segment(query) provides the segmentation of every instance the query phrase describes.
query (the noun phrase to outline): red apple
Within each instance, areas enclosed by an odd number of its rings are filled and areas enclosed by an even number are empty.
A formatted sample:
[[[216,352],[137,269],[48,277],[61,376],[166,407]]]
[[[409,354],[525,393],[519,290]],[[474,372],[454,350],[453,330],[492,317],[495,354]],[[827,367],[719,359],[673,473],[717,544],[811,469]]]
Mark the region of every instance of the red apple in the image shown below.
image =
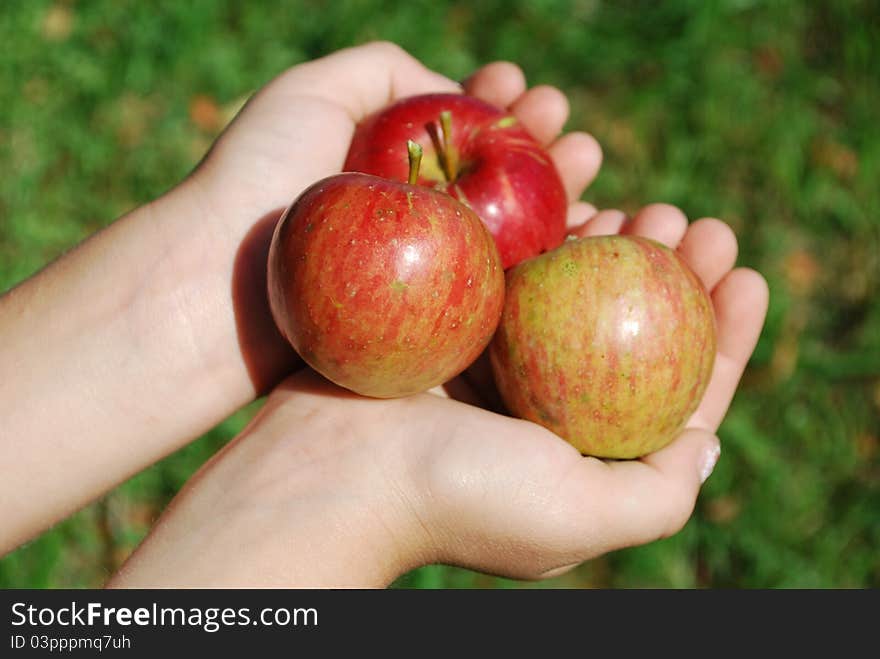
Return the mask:
[[[698,406],[711,376],[715,354],[715,320],[712,304],[700,281],[676,252],[650,239],[627,236],[605,236],[566,241],[561,247],[523,263],[507,272],[506,299],[501,322],[490,348],[490,358],[500,394],[513,415],[541,424],[570,442],[584,454],[608,458],[635,458],[657,450],[674,440]]]
[[[408,139],[420,143],[425,153],[419,182],[445,191],[473,209],[484,221],[495,239],[505,268],[560,245],[565,235],[567,198],[559,175],[550,157],[514,116],[471,96],[451,94],[428,94],[403,99],[363,120],[355,131],[344,167],[345,171],[357,171],[405,182],[408,176],[405,145]]]
[[[325,178],[304,191],[281,218],[273,236],[268,261],[269,298],[273,316],[281,332],[310,366],[337,384],[364,395],[383,398],[403,396],[423,391],[451,379],[472,363],[489,342],[497,325],[503,304],[504,280],[500,259],[490,234],[474,212],[447,195],[432,189],[358,173],[346,173]]]

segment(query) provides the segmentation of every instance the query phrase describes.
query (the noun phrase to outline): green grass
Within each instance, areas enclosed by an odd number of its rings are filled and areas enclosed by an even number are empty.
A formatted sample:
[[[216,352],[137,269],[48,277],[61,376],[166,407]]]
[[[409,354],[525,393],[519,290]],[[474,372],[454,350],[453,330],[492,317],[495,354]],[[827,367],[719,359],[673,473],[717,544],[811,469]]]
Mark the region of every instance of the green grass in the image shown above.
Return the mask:
[[[880,82],[880,6],[871,1],[784,2],[679,0],[665,3],[540,0],[451,3],[440,0],[252,3],[207,1],[146,3],[97,0],[87,3],[12,0],[0,6],[0,286],[4,291],[119,215],[165,191],[193,167],[220,127],[212,115],[230,116],[244,96],[287,66],[369,39],[395,40],[432,67],[458,79],[493,58],[521,63],[532,83],[556,84],[570,96],[573,110],[569,128],[591,130],[606,149],[605,167],[585,198],[600,206],[633,211],[646,202],[664,201],[680,205],[691,218],[712,215],[728,220],[740,237],[740,263],[764,272],[771,286],[771,306],[764,334],[722,431],[723,455],[686,530],[671,539],[596,559],[567,576],[541,584],[525,584],[435,565],[404,576],[397,584],[412,587],[614,586],[619,587],[875,587],[880,585],[880,260]],[[0,561],[0,587],[97,587],[145,534],[151,522],[195,468],[242,427],[258,403]]]

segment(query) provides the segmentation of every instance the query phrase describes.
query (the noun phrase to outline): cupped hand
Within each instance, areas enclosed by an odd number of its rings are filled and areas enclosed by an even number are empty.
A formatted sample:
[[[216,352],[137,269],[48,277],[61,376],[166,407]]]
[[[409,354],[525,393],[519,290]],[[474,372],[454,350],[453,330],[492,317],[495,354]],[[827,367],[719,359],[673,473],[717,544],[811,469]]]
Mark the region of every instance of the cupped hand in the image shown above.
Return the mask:
[[[604,461],[581,457],[575,450],[545,430],[527,422],[485,415],[473,408],[450,408],[437,419],[448,419],[448,441],[427,445],[420,479],[431,502],[446,502],[426,507],[439,515],[439,521],[425,527],[433,528],[434,546],[442,548],[435,558],[509,576],[540,577],[556,575],[592,557],[617,548],[649,542],[676,533],[690,517],[701,483],[708,477],[721,451],[715,434],[733,398],[738,382],[757,342],[767,310],[768,288],[761,274],[747,268],[734,268],[738,250],[734,232],[721,220],[703,217],[689,224],[681,210],[663,203],[646,206],[631,218],[617,209],[599,211],[578,199],[590,178],[586,176],[570,182],[569,234],[582,237],[623,233],[650,237],[678,251],[700,279],[712,298],[717,324],[717,352],[712,376],[702,401],[679,438],[663,450],[634,461]],[[484,356],[459,378],[431,392],[498,412],[504,409],[494,385],[488,360]],[[534,115],[521,118],[528,124]]]
[[[468,93],[515,112],[547,148],[561,171],[576,215],[585,209],[576,199],[597,173],[602,154],[594,138],[581,132],[558,137],[569,112],[566,97],[554,87],[540,86],[527,90],[523,73],[513,64],[501,62],[484,66],[462,85],[430,70],[393,43],[377,42],[345,50],[293,67],[260,89],[248,102],[181,188],[194,200],[204,221],[184,230],[204,232],[200,244],[217,246],[204,253],[217,255],[211,267],[222,278],[232,280],[235,326],[245,370],[257,392],[265,391],[301,363],[276,330],[266,300],[265,264],[272,231],[283,211],[309,184],[341,171],[357,122],[395,100],[413,95],[433,92]]]
[[[679,438],[662,450],[633,461],[604,461],[584,457],[560,439],[536,425],[448,402],[448,408],[436,417],[447,439],[425,444],[418,481],[425,484],[426,510],[432,511],[433,546],[442,548],[435,559],[509,576],[530,578],[554,576],[588,559],[614,549],[648,542],[677,533],[690,518],[700,486],[712,471],[721,449],[716,435],[762,328],[768,302],[768,288],[761,274],[746,268],[734,268],[738,247],[732,230],[720,220],[705,217],[690,224],[679,209],[662,203],[646,206],[631,218],[617,210],[600,211],[585,222],[573,222],[569,231],[578,237],[620,233],[647,236],[678,250],[711,294],[717,322],[717,353],[712,376],[704,398]],[[445,389],[456,398],[497,410],[499,404],[487,363],[479,363]],[[423,404],[440,409],[442,404],[425,399]]]

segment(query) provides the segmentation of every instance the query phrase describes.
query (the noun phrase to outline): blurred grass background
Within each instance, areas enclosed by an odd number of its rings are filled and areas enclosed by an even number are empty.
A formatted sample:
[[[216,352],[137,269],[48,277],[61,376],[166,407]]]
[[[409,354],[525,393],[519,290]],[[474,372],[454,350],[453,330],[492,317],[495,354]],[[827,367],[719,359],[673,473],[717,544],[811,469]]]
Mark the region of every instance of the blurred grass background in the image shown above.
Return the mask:
[[[114,218],[165,191],[189,171],[250,92],[286,67],[373,38],[394,40],[433,68],[459,79],[487,60],[508,59],[520,63],[532,83],[555,84],[568,94],[574,107],[568,128],[591,130],[606,149],[605,167],[585,198],[599,206],[633,211],[647,201],[679,204],[691,218],[713,215],[730,222],[741,240],[740,264],[758,268],[771,282],[771,305],[765,331],[722,431],[723,456],[685,530],[671,539],[598,558],[566,576],[539,584],[513,582],[444,566],[430,566],[404,576],[398,587],[873,587],[880,585],[880,255],[880,81],[880,5],[872,0],[793,2],[675,0],[661,3],[542,0],[462,2],[435,0],[379,1],[185,2],[6,0],[0,9],[0,291],[6,290]],[[0,561],[0,587],[97,587],[120,565],[188,476],[251,417],[257,401],[190,445]]]

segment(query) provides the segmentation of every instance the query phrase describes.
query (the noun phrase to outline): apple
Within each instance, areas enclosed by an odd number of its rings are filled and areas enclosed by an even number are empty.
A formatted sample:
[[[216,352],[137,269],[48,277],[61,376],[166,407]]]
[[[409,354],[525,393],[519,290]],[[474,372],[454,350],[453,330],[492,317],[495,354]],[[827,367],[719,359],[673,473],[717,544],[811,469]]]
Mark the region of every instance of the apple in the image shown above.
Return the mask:
[[[485,223],[495,239],[505,269],[561,244],[565,235],[567,198],[560,176],[549,155],[514,116],[472,96],[453,94],[429,94],[405,98],[364,119],[356,128],[344,166],[345,171],[358,171],[404,182],[408,176],[405,145],[408,139],[417,142],[425,151],[419,183],[445,191],[475,211]]]
[[[650,239],[631,236],[607,236],[568,240],[561,247],[523,263],[506,273],[506,299],[501,322],[490,347],[490,359],[500,395],[512,414],[543,425],[571,443],[583,454],[607,458],[636,458],[664,447],[678,435],[702,398],[712,372],[716,349],[715,320],[712,304],[701,282],[676,252]]]
[[[495,242],[476,214],[447,194],[407,182],[402,183],[360,173],[343,173],[326,178],[307,188],[285,212],[273,233],[268,260],[268,294],[273,317],[281,332],[309,365],[333,382],[361,394],[381,398],[399,397],[423,391],[449,380],[469,366],[487,346],[497,326],[503,305],[504,275]]]

